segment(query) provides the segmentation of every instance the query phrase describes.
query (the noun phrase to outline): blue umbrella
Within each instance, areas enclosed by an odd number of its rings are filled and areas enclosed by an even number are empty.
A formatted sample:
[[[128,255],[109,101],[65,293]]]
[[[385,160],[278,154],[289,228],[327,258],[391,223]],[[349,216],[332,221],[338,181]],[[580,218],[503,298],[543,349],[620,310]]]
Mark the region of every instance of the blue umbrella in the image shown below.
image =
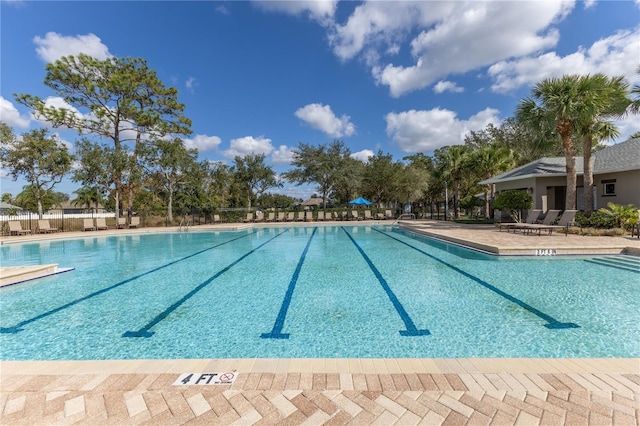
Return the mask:
[[[350,201],[349,204],[354,205],[369,205],[373,204],[369,201],[361,197],[358,198]]]

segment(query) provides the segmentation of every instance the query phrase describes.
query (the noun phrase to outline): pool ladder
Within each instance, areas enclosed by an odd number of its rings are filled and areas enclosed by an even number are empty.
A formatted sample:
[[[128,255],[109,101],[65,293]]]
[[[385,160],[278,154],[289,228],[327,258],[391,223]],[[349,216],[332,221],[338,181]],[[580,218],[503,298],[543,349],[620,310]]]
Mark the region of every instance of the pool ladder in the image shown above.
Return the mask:
[[[179,224],[178,232],[183,232],[181,231],[188,232],[189,228],[190,225],[191,227],[191,220],[186,220],[186,222],[184,218],[181,221],[180,226]]]

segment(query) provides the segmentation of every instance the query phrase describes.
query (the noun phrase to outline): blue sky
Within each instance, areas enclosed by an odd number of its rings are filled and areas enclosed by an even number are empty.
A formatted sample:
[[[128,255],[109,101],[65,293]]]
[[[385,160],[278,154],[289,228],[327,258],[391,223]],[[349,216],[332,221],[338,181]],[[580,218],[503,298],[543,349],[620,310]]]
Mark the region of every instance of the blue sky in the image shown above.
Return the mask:
[[[84,53],[103,59],[110,56],[143,58],[165,84],[177,88],[194,133],[184,140],[189,147],[198,147],[200,159],[231,163],[234,156],[261,152],[278,173],[290,169],[291,152],[300,142],[322,145],[341,138],[361,161],[380,150],[398,159],[419,151],[429,155],[440,146],[462,144],[465,134],[513,116],[518,102],[530,93],[532,85],[543,79],[564,74],[604,72],[609,75],[624,75],[631,84],[638,84],[636,69],[640,63],[640,1],[497,1],[493,2],[429,1],[406,2],[270,1],[126,1],[1,1],[0,118],[19,134],[48,124],[36,121],[14,98],[15,92],[37,95],[60,107],[63,102],[43,84],[46,64],[66,55]],[[640,117],[628,117],[616,123],[621,133],[618,143],[640,129]],[[15,181],[1,172],[1,192],[19,193],[25,182]],[[286,184],[279,192],[305,199],[313,189]],[[73,150],[76,133],[62,129],[51,129]],[[56,189],[70,193],[79,186],[66,181]]]

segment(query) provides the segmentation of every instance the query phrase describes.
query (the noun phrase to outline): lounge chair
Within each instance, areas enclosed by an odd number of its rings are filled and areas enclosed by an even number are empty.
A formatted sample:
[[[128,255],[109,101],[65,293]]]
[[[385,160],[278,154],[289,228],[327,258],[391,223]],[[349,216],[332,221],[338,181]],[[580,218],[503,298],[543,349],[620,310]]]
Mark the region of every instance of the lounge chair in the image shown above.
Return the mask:
[[[257,211],[259,212],[256,212],[255,222],[263,222],[264,220],[264,213],[261,211]]]
[[[137,216],[132,216],[130,220],[129,227],[130,228],[138,228],[140,225],[140,218]]]
[[[634,234],[634,230],[638,238],[640,239],[640,209],[637,211],[638,215],[638,220],[636,224],[632,228],[631,236],[633,239]]]
[[[214,224],[219,223],[221,223],[221,219],[219,215],[220,214],[214,214],[213,218],[213,222]]]
[[[49,233],[58,232],[58,228],[52,228],[49,223],[49,220],[44,219],[46,220],[38,220],[38,233]]]
[[[344,211],[340,213],[340,220],[348,220],[348,212],[346,211]]]
[[[538,220],[532,224],[526,223],[515,224],[513,228],[515,233],[515,230],[522,230],[524,234],[533,231],[537,231],[539,236],[543,228],[537,225],[546,225],[546,226],[554,224],[561,210],[549,210],[546,214],[542,222]]]
[[[305,221],[309,222],[313,221],[313,213],[312,211],[308,211],[306,212],[305,213]]]
[[[10,235],[14,235],[13,234],[17,235],[32,234],[31,230],[23,229],[21,225],[21,222],[17,221],[9,221],[8,223],[9,227]]]
[[[385,210],[385,219],[395,219],[395,218],[391,210]]]
[[[565,233],[565,236],[568,235],[568,230],[569,226],[575,225],[575,217],[578,210],[565,210],[562,215],[557,225],[551,225],[535,224],[531,225],[531,230],[537,230],[540,236],[541,230],[547,230],[550,236],[554,229],[559,230],[564,229]]]
[[[83,226],[82,230],[85,231],[92,231],[96,230],[92,219],[83,219]]]
[[[354,209],[351,213],[350,219],[353,220],[362,220],[362,217],[359,216],[357,211],[355,210]]]
[[[534,209],[530,210],[526,219],[524,223],[533,224],[538,218],[542,211],[541,209]],[[512,223],[511,222],[507,223],[500,223],[499,226],[499,231],[500,231],[504,228],[506,228],[508,233],[509,229],[513,229],[517,226],[521,224],[521,223],[516,222]]]
[[[108,226],[106,224],[106,219],[104,218],[96,218],[95,221],[95,226],[96,230],[108,230]]]
[[[127,222],[126,217],[118,217],[116,223],[116,227],[117,229],[121,229],[126,228],[126,226]]]
[[[297,215],[295,220],[298,221],[304,221],[304,218],[305,212],[301,211],[299,211]]]
[[[254,215],[251,211],[250,213],[247,213],[246,218],[242,221],[246,223],[250,222],[253,222],[254,220]]]
[[[295,213],[293,212],[288,212],[287,214],[286,221],[294,221],[295,217]]]
[[[284,212],[278,212],[277,218],[276,221],[279,222],[284,222],[286,219],[286,213]]]
[[[325,215],[324,211],[318,211],[317,216],[317,221],[324,221],[325,219]]]
[[[274,222],[275,220],[275,213],[273,212],[269,212],[267,217],[266,222]]]
[[[364,220],[372,220],[373,218],[370,210],[365,210],[364,213]]]

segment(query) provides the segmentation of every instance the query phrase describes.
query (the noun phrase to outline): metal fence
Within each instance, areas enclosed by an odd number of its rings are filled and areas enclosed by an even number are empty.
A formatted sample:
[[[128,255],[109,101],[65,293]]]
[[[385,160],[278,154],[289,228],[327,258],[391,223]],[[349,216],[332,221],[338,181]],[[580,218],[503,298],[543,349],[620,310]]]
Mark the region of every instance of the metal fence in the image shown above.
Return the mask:
[[[82,231],[84,226],[84,219],[90,219],[95,223],[95,218],[104,218],[107,226],[114,229],[117,226],[115,213],[70,213],[59,212],[43,214],[42,219],[48,221],[50,227],[59,231]],[[21,212],[17,214],[8,215],[6,214],[0,215],[0,222],[2,225],[2,235],[9,235],[8,221],[19,221],[23,230],[29,230],[33,233],[39,232],[38,222],[40,218],[36,212]]]

